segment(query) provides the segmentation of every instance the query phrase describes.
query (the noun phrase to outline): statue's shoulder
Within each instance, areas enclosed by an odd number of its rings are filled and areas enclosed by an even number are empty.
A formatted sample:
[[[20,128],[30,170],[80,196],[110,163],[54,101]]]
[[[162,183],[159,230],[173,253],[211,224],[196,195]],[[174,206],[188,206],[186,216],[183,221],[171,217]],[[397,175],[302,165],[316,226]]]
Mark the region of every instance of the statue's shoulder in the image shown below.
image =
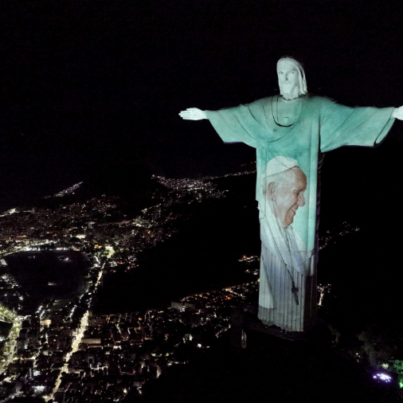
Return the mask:
[[[248,104],[249,107],[253,109],[260,108],[258,109],[262,108],[264,109],[268,107],[271,103],[274,97],[266,97],[259,99]]]
[[[331,99],[327,97],[315,95],[316,94],[306,94],[305,97],[306,101],[309,102],[317,104],[324,105],[334,104],[335,102]]]
[[[327,97],[315,95],[313,94],[308,94],[304,96],[304,102],[308,105],[310,110],[320,114],[327,113],[327,111],[329,111],[333,110],[335,103],[336,102]]]
[[[254,101],[248,104],[251,105],[263,105],[268,103],[272,101],[271,100],[275,97],[265,97]]]

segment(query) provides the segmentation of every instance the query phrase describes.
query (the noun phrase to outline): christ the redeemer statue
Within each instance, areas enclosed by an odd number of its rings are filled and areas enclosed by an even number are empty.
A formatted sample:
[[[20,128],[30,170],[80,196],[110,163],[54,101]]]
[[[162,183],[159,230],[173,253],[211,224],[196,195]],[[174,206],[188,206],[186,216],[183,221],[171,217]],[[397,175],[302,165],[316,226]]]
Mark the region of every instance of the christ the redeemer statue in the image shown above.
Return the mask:
[[[257,175],[256,198],[258,202],[262,245],[260,269],[259,307],[258,318],[267,325],[274,325],[288,331],[303,331],[308,329],[316,315],[316,267],[318,252],[318,172],[322,159],[322,153],[347,145],[372,146],[381,142],[391,128],[395,118],[403,121],[403,108],[346,107],[323,97],[309,95],[302,65],[294,59],[286,57],[278,61],[277,70],[280,95],[261,99],[246,105],[215,111],[205,111],[195,108],[190,108],[179,113],[183,119],[192,120],[208,119],[224,142],[243,142],[255,148],[257,153]]]

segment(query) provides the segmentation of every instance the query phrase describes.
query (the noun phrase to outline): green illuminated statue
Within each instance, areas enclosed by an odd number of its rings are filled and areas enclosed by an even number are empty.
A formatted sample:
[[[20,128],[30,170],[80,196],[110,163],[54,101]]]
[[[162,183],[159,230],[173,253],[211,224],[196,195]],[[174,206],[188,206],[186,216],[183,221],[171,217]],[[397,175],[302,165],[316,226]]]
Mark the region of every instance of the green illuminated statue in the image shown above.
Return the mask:
[[[257,149],[257,174],[256,197],[258,201],[262,243],[258,318],[265,324],[278,326],[284,330],[301,332],[309,327],[316,315],[316,266],[318,250],[318,198],[318,173],[322,160],[322,153],[347,145],[372,146],[382,141],[390,129],[395,119],[403,120],[403,108],[380,108],[366,107],[350,108],[336,103],[327,98],[308,95],[304,69],[299,62],[286,56],[278,61],[277,70],[280,95],[261,99],[246,105],[215,111],[203,111],[193,107],[179,113],[182,118],[188,120],[208,119],[224,142],[242,142]]]

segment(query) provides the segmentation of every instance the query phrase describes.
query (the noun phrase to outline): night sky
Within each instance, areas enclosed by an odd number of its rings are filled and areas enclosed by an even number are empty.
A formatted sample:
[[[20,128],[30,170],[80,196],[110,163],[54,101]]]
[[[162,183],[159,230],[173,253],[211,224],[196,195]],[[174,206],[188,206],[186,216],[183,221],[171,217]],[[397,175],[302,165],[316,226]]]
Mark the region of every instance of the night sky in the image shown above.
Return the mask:
[[[305,64],[309,92],[352,106],[398,106],[403,104],[403,77],[401,63],[403,59],[403,8],[386,2],[348,1],[208,1],[160,0],[156,1],[80,1],[2,2],[0,9],[1,27],[1,84],[0,209],[8,208],[67,187],[101,168],[117,165],[122,169],[122,175],[149,172],[175,177],[197,177],[234,171],[242,164],[254,160],[254,150],[243,145],[224,145],[207,121],[190,123],[177,117],[180,110],[193,106],[212,110],[249,102],[278,92],[275,63],[282,55],[293,55]],[[400,163],[403,152],[403,123],[397,122],[380,148],[373,150],[353,148],[334,151],[327,156],[323,172],[323,216],[360,211],[360,205],[394,203],[400,182]],[[390,186],[383,184],[385,176]]]

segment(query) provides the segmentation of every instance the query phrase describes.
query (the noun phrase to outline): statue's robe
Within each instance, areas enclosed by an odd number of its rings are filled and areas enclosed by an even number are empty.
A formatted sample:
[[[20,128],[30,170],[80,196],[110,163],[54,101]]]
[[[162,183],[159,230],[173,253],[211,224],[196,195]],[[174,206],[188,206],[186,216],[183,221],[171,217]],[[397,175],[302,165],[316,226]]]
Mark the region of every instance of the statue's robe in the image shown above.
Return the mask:
[[[318,214],[319,210],[318,173],[324,153],[346,145],[363,146],[373,146],[383,140],[395,120],[391,117],[394,107],[384,108],[362,107],[352,108],[340,105],[326,98],[307,95],[292,101],[285,101],[279,96],[264,98],[246,105],[215,111],[206,111],[207,117],[225,143],[242,142],[257,149],[257,174],[256,197],[258,202],[261,226],[262,249],[260,271],[259,309],[258,316],[265,324],[278,326],[288,331],[304,331],[309,327],[316,315],[317,298],[316,293],[316,267],[318,251]],[[282,156],[294,159],[307,177],[307,187],[304,193],[306,205],[297,209],[292,225],[274,230],[270,221],[270,213],[264,190],[268,185],[265,175],[267,163],[276,156]],[[282,250],[282,246],[293,244],[288,251]],[[283,110],[292,117],[285,121]]]

